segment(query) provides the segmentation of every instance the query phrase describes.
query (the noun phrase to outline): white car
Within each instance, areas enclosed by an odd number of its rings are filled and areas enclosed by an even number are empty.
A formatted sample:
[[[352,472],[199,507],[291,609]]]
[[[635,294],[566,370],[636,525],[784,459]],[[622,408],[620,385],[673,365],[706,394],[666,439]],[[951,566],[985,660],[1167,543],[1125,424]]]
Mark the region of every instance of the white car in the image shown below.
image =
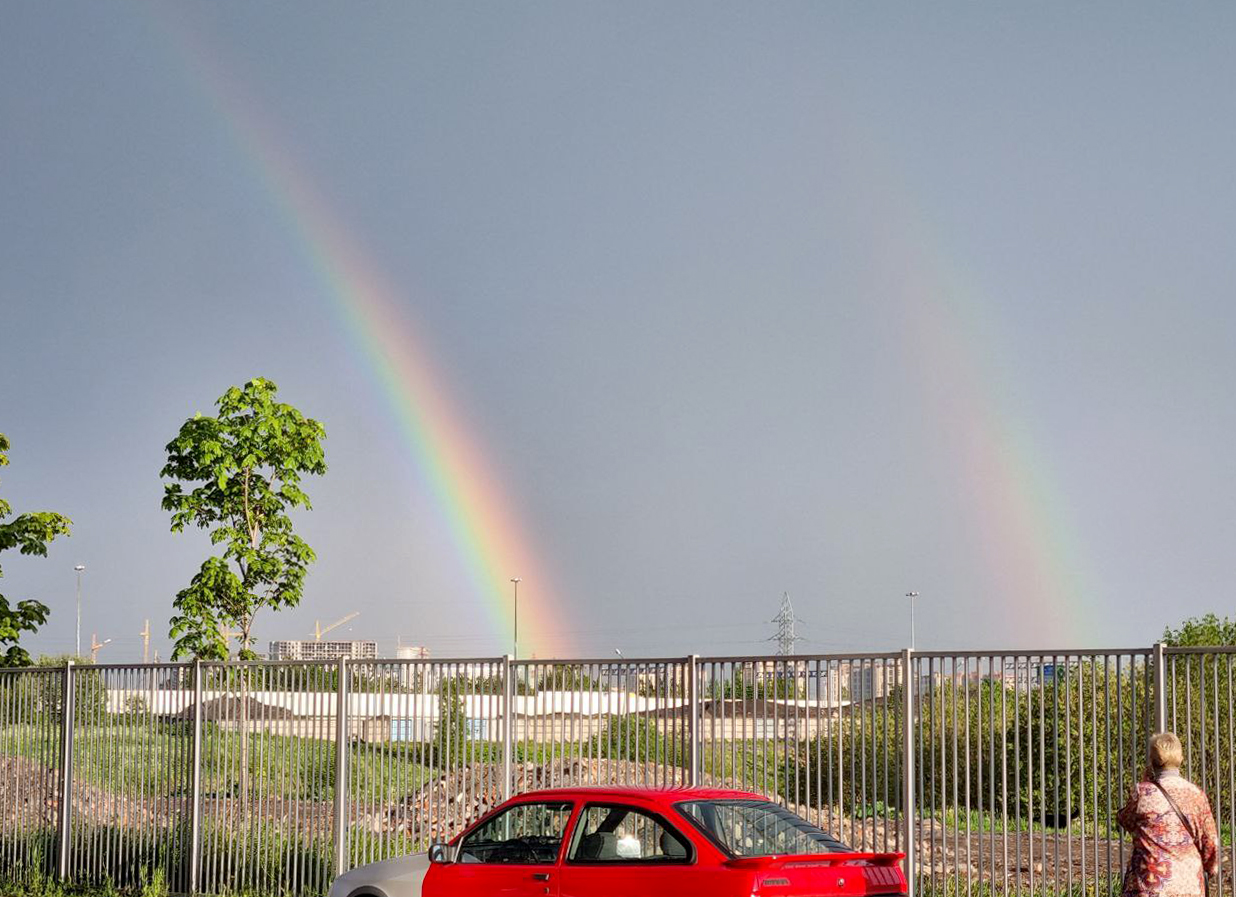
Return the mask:
[[[327,897],[420,897],[422,881],[429,867],[429,860],[426,853],[420,852],[356,868],[336,878]]]

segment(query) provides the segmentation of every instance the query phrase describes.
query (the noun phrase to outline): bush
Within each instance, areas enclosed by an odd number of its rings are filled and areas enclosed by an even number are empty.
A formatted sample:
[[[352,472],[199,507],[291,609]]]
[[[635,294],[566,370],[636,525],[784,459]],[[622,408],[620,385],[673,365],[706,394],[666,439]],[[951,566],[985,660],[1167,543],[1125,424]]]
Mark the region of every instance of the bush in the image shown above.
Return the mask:
[[[688,764],[685,721],[669,720],[667,732],[653,719],[636,715],[609,716],[601,732],[592,738],[586,749],[588,756],[600,759],[618,759],[636,762],[655,762],[685,768]]]
[[[1036,681],[1007,684],[990,678],[955,684],[948,681],[920,690],[916,704],[916,793],[920,811],[983,810],[1008,813],[1050,826],[1063,826],[1077,816],[1120,807],[1142,757],[1145,723],[1144,668],[1113,670],[1096,661],[1040,670]],[[850,706],[822,735],[801,746],[798,790],[816,807],[837,796],[837,757],[842,765],[840,794],[858,807],[871,807],[882,801],[899,803],[902,773],[902,698],[898,688],[884,700]],[[1223,762],[1223,758],[1207,753],[1208,763]]]

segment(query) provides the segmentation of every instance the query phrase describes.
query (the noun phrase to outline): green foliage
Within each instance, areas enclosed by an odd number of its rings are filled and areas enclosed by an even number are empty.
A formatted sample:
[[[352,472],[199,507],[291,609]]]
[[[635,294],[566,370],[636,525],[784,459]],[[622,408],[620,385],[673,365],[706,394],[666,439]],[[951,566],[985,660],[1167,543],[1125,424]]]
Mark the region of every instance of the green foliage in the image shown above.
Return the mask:
[[[1169,656],[1167,667],[1167,702],[1169,718],[1185,747],[1185,772],[1205,788],[1213,788],[1214,782],[1229,782],[1236,779],[1236,764],[1227,735],[1231,724],[1226,713],[1236,702],[1232,692],[1236,659],[1229,655],[1202,653]],[[1186,619],[1178,627],[1165,629],[1161,640],[1173,647],[1226,646],[1236,645],[1236,621],[1210,613],[1199,617]],[[1217,708],[1217,712],[1209,714],[1201,712],[1201,706]]]
[[[918,689],[915,767],[919,808],[940,814],[967,809],[1004,813],[1047,827],[1063,827],[1082,815],[1102,815],[1119,807],[1143,758],[1146,723],[1145,666],[1115,668],[1098,661],[1063,666],[1045,665],[1015,685],[997,680],[944,681]],[[901,782],[901,696],[898,688],[885,700],[851,705],[816,739],[807,743],[799,769],[799,789],[814,806],[822,806],[841,792],[854,813],[883,801],[899,801]],[[820,770],[816,757],[828,757],[829,769]],[[842,782],[831,767],[840,763]]]
[[[148,873],[143,867],[141,876],[144,880],[137,893],[139,897],[168,897],[169,891],[164,870],[161,866]]]
[[[822,734],[807,742],[798,767],[797,795],[804,796],[804,802],[821,808],[839,796],[856,805],[846,810],[855,811],[864,806],[872,806],[887,797],[895,800],[899,794],[901,753],[900,744],[900,692],[896,689],[886,701],[876,701],[853,704],[823,730]]]
[[[45,511],[24,513],[5,523],[12,514],[11,504],[0,498],[0,552],[16,548],[23,555],[47,556],[47,544],[60,535],[69,535],[71,523],[70,518],[58,513]],[[0,667],[18,667],[30,665],[30,656],[19,644],[23,631],[33,633],[46,622],[49,611],[47,606],[36,600],[28,599],[11,604],[8,598],[0,593]],[[0,466],[7,466],[10,441],[0,433]]]
[[[11,829],[0,836],[0,855],[9,858],[7,863],[0,865],[0,897],[59,897],[63,894],[55,880],[57,849],[57,832],[49,825],[41,828]]]
[[[1204,653],[1170,656],[1166,676],[1167,692],[1166,696],[1169,725],[1181,739],[1185,753],[1184,774],[1207,790],[1213,789],[1216,782],[1225,784],[1236,779],[1236,758],[1233,754],[1230,733],[1232,722],[1228,717],[1228,709],[1236,704],[1232,683],[1236,680],[1236,656]]]
[[[798,677],[793,675],[784,676],[764,674],[756,675],[749,672],[740,666],[736,666],[731,678],[713,685],[713,692],[715,697],[733,700],[742,700],[801,699],[806,697],[805,685],[798,681]]]
[[[685,683],[677,679],[666,679],[658,676],[654,679],[638,682],[636,693],[642,697],[666,697],[681,698],[686,695]]]
[[[603,728],[586,747],[587,755],[600,759],[615,759],[664,764],[686,768],[688,764],[685,721],[669,720],[664,728],[655,720],[641,715],[630,714],[622,716],[611,715]]]
[[[62,883],[54,878],[57,835],[54,829],[46,828],[15,835],[0,836],[0,855],[18,858],[10,865],[0,864],[0,897],[122,897],[167,897],[166,869],[183,869],[187,854],[188,826],[180,826],[169,831],[165,837],[155,838],[121,827],[101,827],[90,831],[78,850],[125,843],[125,853],[108,855],[101,851],[97,874]]]
[[[39,833],[36,854],[0,852],[0,856],[33,856],[38,863],[0,863],[0,897],[166,897],[172,889],[168,879],[186,874],[189,850],[188,824],[173,825],[156,839],[120,826],[95,826],[78,849],[92,850],[91,875],[63,884],[55,880],[51,866],[41,858],[45,855],[55,857],[55,833],[49,830]],[[306,837],[304,832],[257,825],[247,829],[222,828],[205,819],[203,823],[201,876],[199,883],[200,893],[278,897],[294,893],[309,895],[323,893],[333,879],[333,846],[328,837]],[[0,851],[27,849],[29,842],[17,846],[10,836],[0,836]],[[290,885],[293,874],[301,886],[294,891]]]
[[[470,677],[463,674],[458,674],[440,681],[438,687],[439,694],[445,688],[455,691],[462,695],[504,695],[505,683],[504,678],[499,674]],[[536,689],[520,678],[516,678],[513,691],[518,695],[530,695],[536,693]],[[421,681],[418,673],[418,681],[410,691],[417,692],[421,691]]]
[[[301,666],[288,665],[255,669],[249,679],[249,685],[258,690],[269,691],[316,692],[336,693],[338,689],[339,679],[338,668],[334,666],[309,665]],[[393,694],[415,692],[399,681],[395,673],[378,666],[350,663],[347,676],[349,693],[382,693]]]
[[[460,679],[450,678],[442,681],[438,687],[439,705],[439,719],[435,733],[433,751],[435,764],[443,768],[456,766],[460,764],[466,752],[467,728],[466,711]]]
[[[1215,613],[1209,613],[1200,617],[1186,619],[1177,629],[1165,628],[1161,641],[1172,647],[1191,646],[1236,646],[1236,620],[1231,620],[1226,617],[1220,619]]]
[[[602,687],[598,681],[584,673],[577,665],[565,664],[556,664],[542,675],[536,684],[535,691],[601,691]]]
[[[208,558],[188,586],[176,595],[169,636],[176,639],[172,658],[227,659],[226,629],[235,628],[241,632],[241,659],[257,656],[250,650],[252,625],[257,612],[265,606],[276,610],[299,604],[308,565],[316,558],[311,548],[293,531],[290,512],[297,507],[310,508],[310,500],[300,487],[302,476],[326,473],[323,447],[325,428],[290,405],[276,402],[277,387],[271,381],[256,377],[241,388],[231,387],[217,402],[218,416],[194,415],[167,446],[167,461],[160,474],[168,478],[161,506],[172,514],[171,529],[177,533],[192,525],[210,531],[211,544],[222,547],[222,555]]]
[[[0,688],[12,694],[11,699],[0,692],[0,707],[7,707],[11,715],[0,718],[0,722],[44,723],[51,726],[58,726],[62,717],[63,681],[62,671],[68,660],[74,662],[74,720],[79,723],[103,718],[106,706],[106,687],[98,671],[93,669],[91,661],[71,655],[41,655],[36,662],[38,669],[6,674],[0,682]],[[49,671],[44,667],[55,667],[60,669]]]

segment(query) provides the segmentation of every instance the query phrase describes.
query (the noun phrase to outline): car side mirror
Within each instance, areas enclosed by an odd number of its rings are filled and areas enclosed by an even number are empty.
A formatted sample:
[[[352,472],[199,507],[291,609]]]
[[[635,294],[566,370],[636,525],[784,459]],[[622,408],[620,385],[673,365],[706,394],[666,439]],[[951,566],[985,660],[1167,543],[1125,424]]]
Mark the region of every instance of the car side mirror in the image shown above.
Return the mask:
[[[457,846],[447,843],[436,842],[431,845],[428,851],[428,858],[431,863],[440,864],[450,864],[456,862],[458,851]]]

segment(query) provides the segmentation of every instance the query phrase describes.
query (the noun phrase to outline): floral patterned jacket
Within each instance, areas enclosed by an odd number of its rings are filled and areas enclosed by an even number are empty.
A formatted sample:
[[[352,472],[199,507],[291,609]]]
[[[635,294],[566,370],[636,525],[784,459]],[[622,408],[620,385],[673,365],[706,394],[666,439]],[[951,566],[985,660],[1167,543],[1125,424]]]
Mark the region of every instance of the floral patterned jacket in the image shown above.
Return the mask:
[[[1188,819],[1198,837],[1196,842],[1168,801],[1153,782],[1140,782],[1135,785],[1126,804],[1118,813],[1119,824],[1133,835],[1133,847],[1121,893],[1122,897],[1201,897],[1205,892],[1203,873],[1210,875],[1216,874],[1218,862],[1216,825],[1205,792],[1173,771],[1164,771],[1157,779]]]

